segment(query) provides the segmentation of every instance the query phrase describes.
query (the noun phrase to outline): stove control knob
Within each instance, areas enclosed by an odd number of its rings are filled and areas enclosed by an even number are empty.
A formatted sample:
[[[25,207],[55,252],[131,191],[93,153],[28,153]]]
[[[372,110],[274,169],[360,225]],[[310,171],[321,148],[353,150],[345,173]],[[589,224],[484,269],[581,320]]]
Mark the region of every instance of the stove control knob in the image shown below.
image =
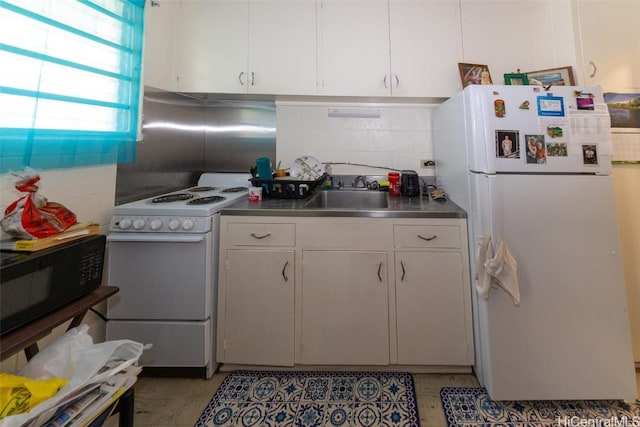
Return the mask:
[[[193,220],[189,219],[188,219],[183,222],[182,226],[184,230],[189,230],[193,228],[194,226],[195,225]]]
[[[135,230],[139,230],[143,228],[145,226],[146,222],[144,219],[137,219],[133,221],[133,227]]]
[[[178,229],[180,225],[180,223],[177,219],[173,219],[169,221],[168,226],[170,230],[174,230],[173,231]]]
[[[157,230],[161,228],[162,226],[163,225],[161,220],[159,219],[155,219],[150,222],[150,226],[151,230]]]
[[[128,229],[132,224],[132,223],[131,219],[127,218],[124,218],[118,222],[118,227],[123,230]]]

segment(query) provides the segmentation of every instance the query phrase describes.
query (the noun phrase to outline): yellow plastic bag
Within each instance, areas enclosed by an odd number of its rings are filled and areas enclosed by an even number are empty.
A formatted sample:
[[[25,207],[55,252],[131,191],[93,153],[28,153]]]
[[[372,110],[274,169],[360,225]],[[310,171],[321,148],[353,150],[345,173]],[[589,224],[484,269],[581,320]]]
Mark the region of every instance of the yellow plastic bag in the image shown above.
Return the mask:
[[[67,384],[68,380],[60,378],[52,378],[44,380],[34,380],[30,378],[0,372],[0,419],[8,416],[26,412],[31,408],[55,395],[61,388]]]

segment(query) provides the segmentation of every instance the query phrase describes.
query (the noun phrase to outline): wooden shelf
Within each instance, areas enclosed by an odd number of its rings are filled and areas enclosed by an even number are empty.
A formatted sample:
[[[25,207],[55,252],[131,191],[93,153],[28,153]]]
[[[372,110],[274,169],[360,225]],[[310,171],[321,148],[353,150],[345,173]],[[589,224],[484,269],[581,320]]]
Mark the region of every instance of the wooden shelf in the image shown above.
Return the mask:
[[[5,359],[24,349],[28,360],[38,352],[37,341],[51,333],[54,328],[72,319],[67,329],[68,330],[80,325],[87,311],[93,306],[105,300],[119,291],[118,286],[100,286],[98,289],[54,311],[10,332],[0,336],[0,361]],[[119,412],[119,426],[133,427],[134,407],[134,389],[132,388],[124,393],[115,404],[115,411],[112,406],[103,411],[101,416],[107,417],[113,412]]]
[[[73,320],[67,329],[70,329],[80,325],[85,315],[90,308],[95,305],[115,294],[120,290],[117,286],[102,286],[94,291],[60,308],[25,325],[0,336],[0,360],[3,360],[15,354],[24,349],[28,360],[38,352],[37,341],[51,333],[53,329],[71,319]]]

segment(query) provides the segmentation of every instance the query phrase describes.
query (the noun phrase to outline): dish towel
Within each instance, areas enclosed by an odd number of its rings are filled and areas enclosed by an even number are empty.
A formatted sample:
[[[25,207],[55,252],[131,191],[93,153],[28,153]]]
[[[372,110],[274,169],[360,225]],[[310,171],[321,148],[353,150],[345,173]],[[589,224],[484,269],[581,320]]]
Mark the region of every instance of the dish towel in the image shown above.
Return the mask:
[[[489,236],[484,236],[481,244],[477,261],[477,282],[476,286],[478,294],[484,299],[488,299],[491,284],[495,283],[510,295],[515,305],[519,305],[520,299],[519,285],[517,275],[517,263],[505,244],[502,240],[499,241],[495,256],[489,259],[490,253],[490,247],[491,240]]]

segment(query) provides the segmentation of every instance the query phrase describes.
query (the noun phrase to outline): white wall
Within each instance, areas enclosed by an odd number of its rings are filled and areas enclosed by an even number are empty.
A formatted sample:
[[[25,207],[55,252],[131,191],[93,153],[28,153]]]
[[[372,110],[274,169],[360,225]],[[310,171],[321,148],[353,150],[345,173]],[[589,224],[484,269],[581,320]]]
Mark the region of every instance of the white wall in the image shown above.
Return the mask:
[[[360,163],[397,169],[414,169],[422,176],[432,175],[433,169],[420,169],[419,159],[433,159],[431,136],[431,113],[435,105],[425,104],[384,104],[362,103],[298,102],[284,102],[276,101],[277,111],[277,161],[281,161],[284,168],[288,168],[297,157],[304,155],[313,155],[323,162],[339,162]],[[389,171],[352,165],[332,165],[332,174],[385,174]],[[380,118],[344,118],[328,117],[328,112],[331,108],[343,111],[353,111],[380,112]]]
[[[39,171],[41,179],[39,186],[39,193],[45,196],[49,201],[61,203],[75,213],[79,222],[93,220],[101,225],[101,233],[106,234],[115,203],[116,164],[100,166]],[[9,204],[23,195],[14,188],[16,177],[9,173],[0,175],[0,207],[3,213]],[[95,343],[103,341],[105,336],[104,324],[99,317],[89,312],[84,320],[90,326],[90,333],[94,338]],[[25,363],[25,354],[21,353],[4,361],[0,365],[0,371],[13,372]],[[39,342],[39,347],[43,347],[55,337],[63,333],[66,329],[68,323],[55,329],[51,335]]]

